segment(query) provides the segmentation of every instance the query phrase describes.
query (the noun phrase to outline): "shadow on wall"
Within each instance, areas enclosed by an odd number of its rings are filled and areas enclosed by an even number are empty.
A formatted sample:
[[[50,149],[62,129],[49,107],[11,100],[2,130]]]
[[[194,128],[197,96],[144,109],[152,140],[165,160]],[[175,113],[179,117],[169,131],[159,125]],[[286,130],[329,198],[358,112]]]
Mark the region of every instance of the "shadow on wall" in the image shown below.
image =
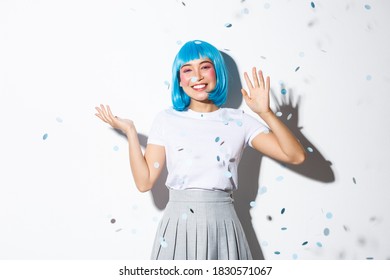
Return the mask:
[[[234,195],[235,207],[239,218],[245,231],[252,254],[254,259],[260,260],[264,258],[258,238],[253,227],[252,220],[250,213],[250,202],[255,201],[259,190],[259,177],[262,155],[249,147],[244,152],[238,170],[238,185],[240,186]],[[298,118],[300,98],[294,106],[292,103],[293,91],[288,90],[289,99],[283,94],[279,101],[271,90],[271,95],[275,102],[277,111],[282,113],[281,119],[292,132],[300,141],[304,148],[309,148],[306,161],[300,165],[288,165],[281,163],[286,167],[306,177],[323,182],[332,182],[335,180],[333,172],[331,168],[331,162],[326,160],[309,140],[301,132],[302,127],[298,127]],[[242,99],[241,90],[242,86],[237,66],[233,59],[225,53],[222,53],[229,72],[229,90],[228,99],[224,107],[235,108],[239,108],[242,103]],[[162,210],[165,208],[169,198],[169,192],[165,185],[167,174],[166,165],[164,165],[164,170],[155,185],[151,190],[154,203],[158,209]],[[140,144],[145,148],[147,143],[147,135],[139,134]]]

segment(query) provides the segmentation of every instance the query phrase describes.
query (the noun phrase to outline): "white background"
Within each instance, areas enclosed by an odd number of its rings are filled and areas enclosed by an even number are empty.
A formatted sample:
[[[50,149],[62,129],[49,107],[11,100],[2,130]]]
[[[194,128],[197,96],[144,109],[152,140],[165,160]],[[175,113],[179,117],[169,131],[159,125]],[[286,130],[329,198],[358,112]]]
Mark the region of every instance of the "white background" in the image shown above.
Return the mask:
[[[255,257],[269,259],[390,259],[390,230],[389,149],[390,57],[390,4],[386,1],[315,1],[313,9],[310,1],[200,0],[133,1],[105,0],[31,1],[0,0],[0,131],[0,259],[124,259],[137,260],[149,258],[156,229],[166,199],[162,182],[151,192],[143,194],[136,190],[129,167],[126,140],[94,116],[96,104],[109,104],[116,115],[134,120],[144,144],[155,114],[171,105],[169,88],[173,58],[183,43],[197,38],[212,43],[228,57],[232,88],[227,105],[251,112],[241,100],[239,88],[244,85],[243,73],[255,65],[271,77],[272,107],[290,127],[308,150],[308,161],[298,168],[282,165],[247,148],[240,170],[241,181],[236,204]]]

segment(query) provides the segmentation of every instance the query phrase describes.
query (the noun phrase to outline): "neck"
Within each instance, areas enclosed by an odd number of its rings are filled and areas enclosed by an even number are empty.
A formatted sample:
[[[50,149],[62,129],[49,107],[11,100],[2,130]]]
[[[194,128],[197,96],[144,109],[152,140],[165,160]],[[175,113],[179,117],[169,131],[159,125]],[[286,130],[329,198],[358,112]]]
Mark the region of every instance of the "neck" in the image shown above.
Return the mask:
[[[188,107],[188,109],[189,109],[196,112],[200,112],[204,113],[211,112],[215,111],[219,109],[220,108],[213,103],[210,103],[194,102],[193,99]]]

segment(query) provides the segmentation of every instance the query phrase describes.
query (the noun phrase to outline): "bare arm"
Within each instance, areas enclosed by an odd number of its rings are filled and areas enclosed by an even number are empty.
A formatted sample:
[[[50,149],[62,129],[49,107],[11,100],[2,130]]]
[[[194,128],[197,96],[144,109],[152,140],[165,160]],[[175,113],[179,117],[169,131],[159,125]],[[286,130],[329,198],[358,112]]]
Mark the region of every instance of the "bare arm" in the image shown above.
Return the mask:
[[[252,146],[257,150],[270,157],[287,163],[296,164],[302,163],[305,159],[305,151],[299,142],[286,126],[275,115],[270,108],[269,103],[270,78],[267,76],[267,83],[264,82],[264,78],[262,72],[256,73],[256,68],[252,68],[253,85],[246,72],[244,75],[248,88],[249,86],[250,95],[242,88],[242,92],[244,99],[249,107],[263,119],[271,129],[271,132],[267,134],[262,133],[256,136],[252,141]]]
[[[108,105],[106,109],[102,104],[100,107],[96,107],[97,112],[96,116],[106,123],[110,124],[113,128],[121,130],[127,136],[129,147],[129,155],[130,165],[134,180],[137,187],[140,192],[145,192],[151,189],[159,176],[165,163],[165,149],[163,146],[148,144],[145,150],[145,154],[142,153],[141,145],[140,145],[137,132],[133,121],[126,119],[122,119],[115,116],[112,113]]]

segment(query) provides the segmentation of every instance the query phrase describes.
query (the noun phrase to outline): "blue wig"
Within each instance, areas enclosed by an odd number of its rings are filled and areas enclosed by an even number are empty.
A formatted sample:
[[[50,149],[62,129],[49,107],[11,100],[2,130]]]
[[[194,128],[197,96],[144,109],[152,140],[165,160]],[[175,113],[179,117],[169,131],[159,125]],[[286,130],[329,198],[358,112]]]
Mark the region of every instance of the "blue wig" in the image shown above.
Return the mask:
[[[220,52],[212,45],[204,41],[194,40],[186,43],[182,46],[175,58],[172,69],[172,98],[173,108],[178,111],[186,110],[190,103],[190,97],[185,93],[180,85],[180,68],[186,63],[190,61],[202,58],[207,58],[211,60],[214,66],[216,75],[216,86],[214,90],[209,93],[208,99],[212,101],[216,106],[220,107],[225,103],[227,95],[228,85],[228,76],[224,60]]]

